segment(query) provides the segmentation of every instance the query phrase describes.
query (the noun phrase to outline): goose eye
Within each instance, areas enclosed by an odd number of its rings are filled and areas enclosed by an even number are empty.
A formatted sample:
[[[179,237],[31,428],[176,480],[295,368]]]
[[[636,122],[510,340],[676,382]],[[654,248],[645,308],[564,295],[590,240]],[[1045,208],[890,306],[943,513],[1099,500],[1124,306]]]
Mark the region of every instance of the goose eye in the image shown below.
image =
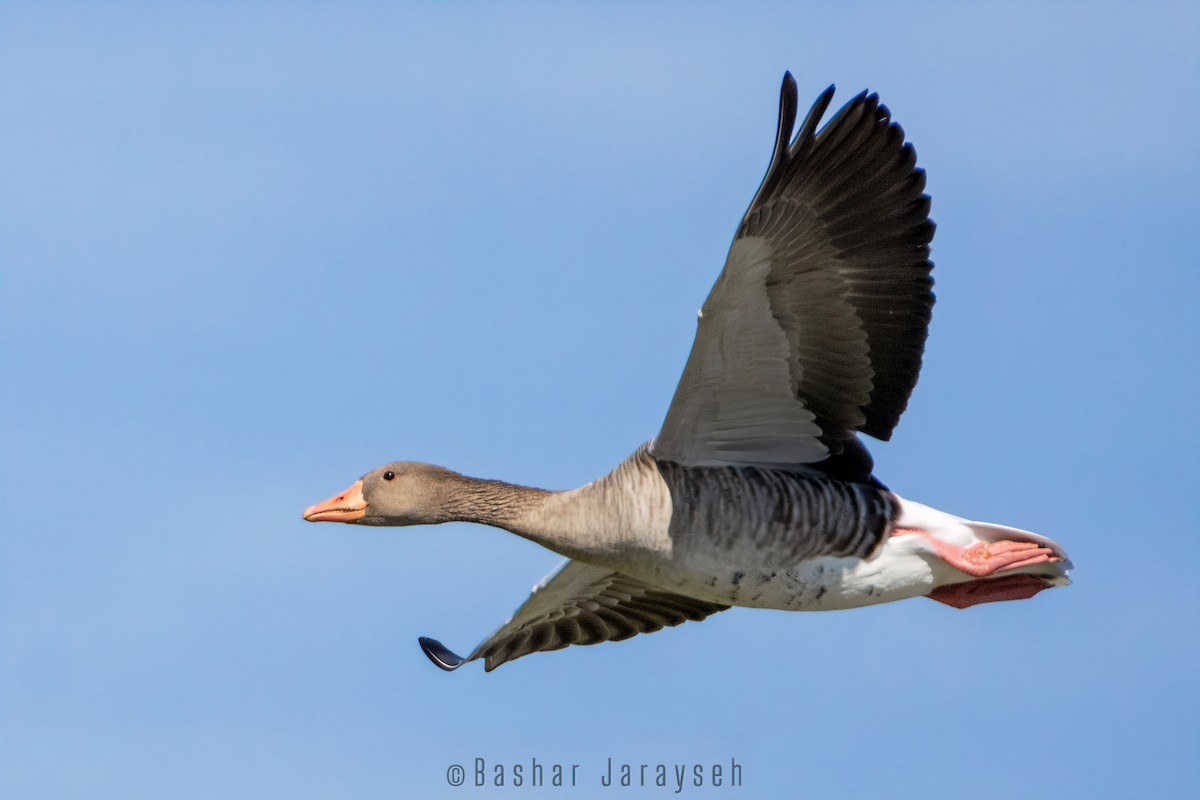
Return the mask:
[[[385,472],[383,476],[385,480],[390,481],[395,478],[395,473],[389,470]]]

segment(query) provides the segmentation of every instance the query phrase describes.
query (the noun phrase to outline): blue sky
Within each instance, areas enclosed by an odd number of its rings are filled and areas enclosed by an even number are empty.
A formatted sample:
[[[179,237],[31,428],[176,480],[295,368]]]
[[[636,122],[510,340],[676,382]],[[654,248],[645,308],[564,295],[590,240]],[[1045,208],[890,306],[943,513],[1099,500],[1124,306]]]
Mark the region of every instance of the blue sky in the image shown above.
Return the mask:
[[[605,762],[740,762],[744,787],[684,790],[699,797],[1181,797],[1200,788],[1200,579],[1192,562],[1199,510],[1196,405],[1200,384],[1197,259],[1200,14],[1194,4],[461,4],[7,4],[0,6],[0,491],[0,796],[27,798],[485,797],[488,791],[446,786],[451,763],[581,763],[581,785],[547,797],[655,796],[598,785]],[[933,199],[937,303],[922,379],[892,444],[873,446],[879,475],[901,494],[962,515],[1038,530],[1066,545],[1076,564],[1076,585],[1029,600],[956,611],[924,599],[823,616],[741,609],[630,642],[533,656],[485,675],[477,665],[447,676],[424,660],[415,638],[430,634],[463,651],[499,624],[559,557],[502,532],[466,525],[394,530],[303,524],[299,513],[384,461],[407,458],[547,488],[575,487],[605,472],[657,431],[691,341],[695,316],[771,154],[779,78],[794,72],[804,105],[834,81],[840,103],[864,87],[879,91],[915,144]]]

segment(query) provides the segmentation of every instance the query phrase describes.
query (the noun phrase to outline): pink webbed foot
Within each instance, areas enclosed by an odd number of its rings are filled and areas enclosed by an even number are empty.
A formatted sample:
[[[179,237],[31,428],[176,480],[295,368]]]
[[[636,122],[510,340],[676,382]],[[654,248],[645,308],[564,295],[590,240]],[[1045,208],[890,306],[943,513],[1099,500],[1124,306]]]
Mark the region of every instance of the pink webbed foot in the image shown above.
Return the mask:
[[[983,578],[998,572],[1013,570],[1058,559],[1053,550],[1033,542],[1004,541],[992,542],[981,542],[963,549],[933,539],[937,554],[953,567],[971,576]]]
[[[928,593],[927,597],[959,609],[963,609],[978,604],[1011,600],[1028,599],[1044,589],[1049,588],[1052,584],[1036,576],[1025,574],[1015,574],[974,580],[941,586]]]
[[[892,530],[891,536],[916,535],[923,537],[932,544],[937,555],[957,569],[973,577],[984,578],[996,573],[1048,562],[1061,560],[1054,550],[1034,542],[1004,540],[992,542],[980,542],[968,548],[960,548],[942,541],[922,529],[897,527]]]
[[[977,578],[984,578],[999,572],[1013,570],[1038,564],[1061,560],[1054,550],[1034,542],[1004,540],[992,542],[980,542],[968,548],[960,548],[937,539],[921,528],[893,528],[892,536],[915,534],[924,538],[932,544],[937,555],[949,564],[964,573]]]

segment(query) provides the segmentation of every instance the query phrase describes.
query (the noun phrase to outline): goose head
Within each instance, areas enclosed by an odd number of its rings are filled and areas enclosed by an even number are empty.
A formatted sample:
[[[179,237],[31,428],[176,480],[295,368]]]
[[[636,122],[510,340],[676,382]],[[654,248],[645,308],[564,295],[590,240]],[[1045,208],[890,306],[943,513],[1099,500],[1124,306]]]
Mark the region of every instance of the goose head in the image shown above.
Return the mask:
[[[432,524],[448,521],[447,502],[454,493],[459,475],[441,467],[415,462],[394,462],[380,467],[366,474],[349,488],[326,501],[308,507],[303,513],[304,519],[311,522],[343,522],[355,524],[397,526]]]

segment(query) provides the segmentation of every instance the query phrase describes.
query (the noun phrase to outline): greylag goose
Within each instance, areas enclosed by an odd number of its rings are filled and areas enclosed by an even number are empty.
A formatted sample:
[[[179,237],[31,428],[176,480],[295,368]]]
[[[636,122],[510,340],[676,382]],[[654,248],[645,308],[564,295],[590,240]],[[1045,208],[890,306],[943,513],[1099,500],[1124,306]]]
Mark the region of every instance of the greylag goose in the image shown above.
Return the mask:
[[[304,510],[305,520],[400,526],[469,521],[506,529],[567,557],[565,564],[538,584],[513,617],[464,658],[429,637],[418,640],[427,657],[446,671],[483,658],[486,671],[530,653],[626,638],[705,617],[733,606],[815,611],[852,608],[924,595],[955,607],[1030,597],[1045,588],[1068,584],[1069,561],[1059,544],[1028,531],[963,519],[902,498],[872,476],[873,462],[857,433],[888,441],[918,379],[932,306],[930,201],[912,146],[876,94],[860,93],[817,131],[835,91],[832,85],[819,96],[793,138],[797,109],[797,86],[790,73],[784,75],[773,155],[762,183],[738,227],[723,270],[700,312],[695,342],[660,432],[610,473],[579,489],[548,491],[464,476],[443,468],[413,462],[395,462],[372,470],[339,495]]]

